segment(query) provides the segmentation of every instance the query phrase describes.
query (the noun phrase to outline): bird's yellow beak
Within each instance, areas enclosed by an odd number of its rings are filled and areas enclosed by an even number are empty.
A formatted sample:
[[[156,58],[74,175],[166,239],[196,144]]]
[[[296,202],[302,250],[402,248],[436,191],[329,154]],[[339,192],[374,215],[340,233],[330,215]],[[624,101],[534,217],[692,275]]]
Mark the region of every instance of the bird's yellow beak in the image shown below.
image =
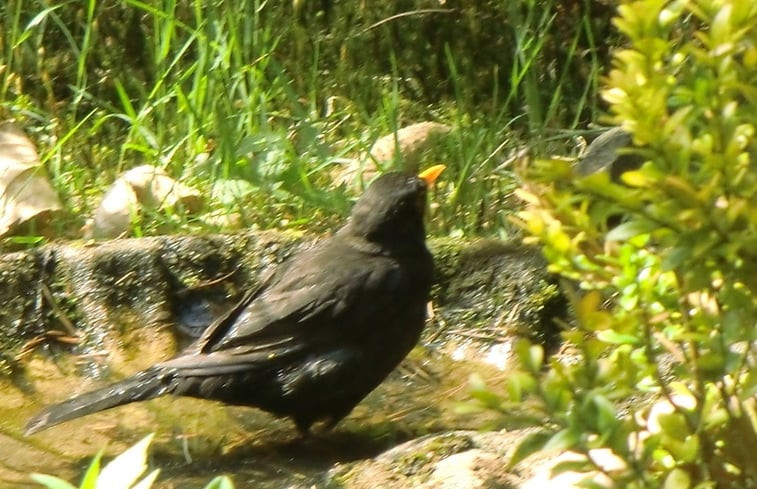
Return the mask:
[[[422,179],[426,182],[429,187],[433,185],[438,176],[446,169],[445,165],[440,164],[430,167],[419,174],[418,177]]]

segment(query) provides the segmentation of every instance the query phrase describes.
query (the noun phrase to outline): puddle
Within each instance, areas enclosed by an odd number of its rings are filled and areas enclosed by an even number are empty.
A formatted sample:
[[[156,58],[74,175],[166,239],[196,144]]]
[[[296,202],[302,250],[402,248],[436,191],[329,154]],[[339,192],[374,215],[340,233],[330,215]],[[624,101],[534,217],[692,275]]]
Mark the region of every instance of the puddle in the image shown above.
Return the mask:
[[[156,433],[151,449],[151,465],[162,469],[156,488],[200,488],[216,475],[229,474],[238,488],[322,487],[324,473],[337,464],[372,457],[402,442],[427,434],[459,429],[475,429],[481,426],[485,415],[457,414],[454,406],[467,399],[467,379],[472,372],[483,374],[493,386],[501,382],[506,374],[488,365],[467,361],[453,361],[449,357],[424,348],[416,348],[406,362],[331,432],[319,433],[308,439],[300,439],[291,421],[275,418],[254,408],[232,407],[198,399],[166,397],[121,407],[68,422],[27,438],[22,435],[22,428],[28,418],[42,406],[34,397],[50,402],[65,399],[69,394],[106,384],[102,381],[85,380],[87,389],[81,388],[82,378],[65,375],[50,362],[34,361],[35,375],[45,376],[37,396],[28,396],[5,382],[0,389],[0,486],[11,488],[40,487],[28,482],[30,472],[50,473],[74,482],[79,480],[91,456],[104,447],[106,457],[119,453],[150,432]]]

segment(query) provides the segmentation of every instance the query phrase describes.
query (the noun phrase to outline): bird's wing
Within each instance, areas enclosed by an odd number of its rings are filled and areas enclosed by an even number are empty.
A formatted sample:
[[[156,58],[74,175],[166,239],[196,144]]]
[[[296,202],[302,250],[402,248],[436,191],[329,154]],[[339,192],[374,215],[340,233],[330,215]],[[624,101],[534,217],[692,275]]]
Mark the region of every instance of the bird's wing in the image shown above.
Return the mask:
[[[274,278],[260,290],[248,294],[233,310],[213,324],[198,342],[194,351],[161,364],[166,367],[195,370],[209,369],[214,374],[241,370],[253,364],[263,364],[289,356],[306,354],[321,345],[338,344],[349,326],[343,318],[344,313],[360,304],[361,315],[371,315],[381,312],[379,303],[372,306],[372,298],[383,296],[386,289],[396,289],[402,281],[402,270],[391,262],[377,256],[341,256],[341,261],[319,260],[317,255],[308,254],[307,259],[294,261],[279,276]]]
[[[184,356],[203,353],[207,345],[211,345],[217,343],[222,336],[227,332],[229,328],[237,319],[240,313],[265,290],[271,284],[275,277],[275,274],[267,274],[257,286],[247,291],[239,301],[232,307],[217,318],[209,325],[198,339],[189,346],[181,355]]]

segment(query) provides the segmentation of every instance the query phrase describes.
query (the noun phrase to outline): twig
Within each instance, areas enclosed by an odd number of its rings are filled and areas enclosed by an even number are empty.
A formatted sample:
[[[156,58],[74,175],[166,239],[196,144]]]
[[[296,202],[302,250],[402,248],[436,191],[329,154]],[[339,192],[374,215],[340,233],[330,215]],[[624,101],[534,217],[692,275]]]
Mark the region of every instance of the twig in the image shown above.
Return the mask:
[[[56,317],[67,331],[69,335],[76,337],[77,335],[76,330],[73,324],[58,305],[48,286],[44,283],[40,283],[40,287],[43,295],[53,311]]]
[[[402,12],[386,18],[379,21],[366,28],[358,33],[358,36],[366,33],[369,31],[381,26],[382,25],[397,19],[411,16],[416,15],[423,15],[433,13],[443,13],[448,14],[452,13],[456,11],[456,9],[420,9],[415,11]]]

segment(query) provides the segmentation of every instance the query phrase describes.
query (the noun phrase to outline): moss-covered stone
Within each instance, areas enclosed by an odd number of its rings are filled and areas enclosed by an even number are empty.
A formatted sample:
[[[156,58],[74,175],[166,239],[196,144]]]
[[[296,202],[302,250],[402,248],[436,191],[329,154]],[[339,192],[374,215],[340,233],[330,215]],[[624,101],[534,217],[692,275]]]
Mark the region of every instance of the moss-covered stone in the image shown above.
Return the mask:
[[[547,345],[554,340],[556,331],[554,319],[566,317],[566,303],[560,292],[554,277],[546,271],[545,263],[538,249],[511,242],[492,240],[479,240],[472,243],[464,243],[451,239],[435,240],[431,243],[437,266],[437,276],[433,294],[447,325],[468,330],[484,328],[495,331],[498,335],[524,335]]]
[[[64,351],[86,356],[104,349],[119,348],[132,329],[193,322],[194,329],[186,328],[191,336],[195,336],[219,314],[233,303],[243,290],[254,286],[262,269],[287,257],[300,241],[298,237],[272,233],[197,237],[167,237],[119,240],[84,246],[80,243],[49,245],[29,251],[0,255],[0,300],[4,305],[0,310],[0,373],[15,369],[13,364],[28,357],[32,350],[41,349],[54,353]],[[200,318],[192,318],[190,304],[201,304],[211,312]]]
[[[123,335],[133,328],[170,324],[177,324],[192,336],[197,336],[210,321],[233,303],[243,290],[254,287],[263,270],[285,259],[302,242],[301,237],[275,233],[251,233],[195,237],[169,237],[117,240],[92,246],[58,244],[0,256],[0,299],[4,304],[0,316],[0,349],[8,359],[27,354],[31,344],[57,351],[62,346],[79,354],[84,354],[118,342],[104,337]],[[537,250],[516,244],[490,240],[469,243],[451,239],[438,239],[430,242],[438,266],[432,298],[446,324],[458,329],[497,328],[502,334],[517,333],[546,341],[554,335],[553,317],[564,315],[564,303]],[[78,336],[79,344],[61,343],[55,338]]]

